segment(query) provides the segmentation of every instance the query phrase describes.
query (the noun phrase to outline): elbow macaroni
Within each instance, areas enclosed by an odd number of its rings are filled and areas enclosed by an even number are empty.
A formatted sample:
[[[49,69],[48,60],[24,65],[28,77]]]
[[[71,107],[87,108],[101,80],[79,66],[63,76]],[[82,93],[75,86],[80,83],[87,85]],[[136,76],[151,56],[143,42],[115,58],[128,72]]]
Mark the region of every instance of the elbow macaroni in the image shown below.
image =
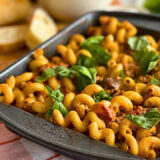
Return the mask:
[[[133,109],[133,105],[131,101],[131,100],[124,96],[116,96],[112,99],[111,103],[110,108],[116,113],[120,112],[120,108],[121,108],[125,111],[131,111]]]
[[[88,130],[88,125],[92,122],[96,122],[99,128],[102,129],[106,127],[104,121],[99,118],[98,117],[94,112],[88,112],[83,121],[80,118],[76,111],[70,111],[65,118],[63,116],[60,111],[55,109],[53,112],[53,118],[56,123],[64,127],[67,127],[71,125],[69,124],[72,124],[76,130],[80,132],[84,132]]]
[[[152,136],[148,136],[150,137],[146,137],[144,138],[140,141],[138,147],[139,145],[139,155],[143,157],[148,159],[152,159],[156,158],[156,154],[155,149],[160,149],[160,138]]]
[[[98,128],[98,124],[96,122],[92,122],[88,127],[90,137],[96,140],[100,140],[105,139],[105,143],[107,143],[109,145],[114,146],[115,142],[115,134],[113,130],[108,128],[102,129],[99,130]]]

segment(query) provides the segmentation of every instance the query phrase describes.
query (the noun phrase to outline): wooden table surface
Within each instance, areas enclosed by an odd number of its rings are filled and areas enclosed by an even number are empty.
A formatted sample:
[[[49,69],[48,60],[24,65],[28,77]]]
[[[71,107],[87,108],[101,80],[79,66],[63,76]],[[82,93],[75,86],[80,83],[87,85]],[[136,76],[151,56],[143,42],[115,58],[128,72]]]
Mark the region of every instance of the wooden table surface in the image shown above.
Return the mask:
[[[18,51],[16,51],[9,53],[0,53],[0,71],[1,71],[7,67],[20,58],[26,54],[29,50],[26,48],[24,48]]]

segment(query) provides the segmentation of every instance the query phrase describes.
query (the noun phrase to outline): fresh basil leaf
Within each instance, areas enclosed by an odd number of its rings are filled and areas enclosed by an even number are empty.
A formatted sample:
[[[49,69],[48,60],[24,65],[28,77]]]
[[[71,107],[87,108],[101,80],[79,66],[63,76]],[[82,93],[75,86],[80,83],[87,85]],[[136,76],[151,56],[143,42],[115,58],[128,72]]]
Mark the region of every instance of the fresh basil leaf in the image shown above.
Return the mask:
[[[128,43],[130,47],[134,52],[134,59],[138,62],[139,62],[145,53],[145,52],[149,51],[147,50],[151,48],[151,47],[146,37],[144,36],[134,36],[136,37],[132,37],[128,39]]]
[[[141,69],[143,75],[144,74],[148,73],[157,65],[158,61],[158,57],[154,51],[146,51],[144,55],[143,54],[143,58],[142,56],[139,62],[139,65]]]
[[[46,88],[50,96],[55,99],[55,101],[52,107],[51,107],[46,115],[50,117],[51,115],[52,117],[53,111],[54,109],[58,109],[63,115],[64,116],[66,116],[68,114],[68,110],[66,108],[63,104],[62,101],[63,103],[64,96],[61,92],[60,90],[60,86],[57,86],[59,87],[55,90],[53,90],[48,86],[46,86]]]
[[[111,101],[112,97],[107,93],[103,90],[102,90],[97,93],[93,95],[93,97],[95,101],[96,102],[100,102],[102,100],[107,100]]]
[[[91,81],[92,79],[92,83],[96,83],[96,75],[97,73],[96,68],[88,68],[89,71],[92,78]]]
[[[124,72],[124,70],[121,70],[119,75],[122,77],[123,80],[126,76]]]
[[[128,43],[130,47],[133,51],[141,51],[145,49],[145,48],[149,49],[151,47],[146,37],[144,36],[134,36],[136,37],[132,37],[128,39]]]
[[[61,78],[70,77],[68,78],[73,78],[76,73],[74,73],[76,72],[71,69],[67,68],[63,66],[60,66],[56,68],[55,71],[58,77]]]
[[[68,110],[66,108],[63,104],[62,102],[55,101],[53,105],[47,113],[47,116],[50,117],[52,116],[53,112],[56,108],[58,110],[63,114],[61,115],[66,116],[68,114]]]
[[[62,94],[60,90],[60,84],[57,89],[53,90],[48,86],[46,86],[47,92],[48,90],[49,95],[57,101],[62,102],[64,98],[63,92]]]
[[[160,113],[158,109],[159,108],[154,108],[148,112],[144,114],[146,116],[144,117],[151,118],[160,118]]]
[[[130,47],[134,52],[134,58],[138,63],[140,67],[142,74],[146,74],[148,73],[157,65],[159,57],[152,49],[151,51],[151,47],[148,41],[145,36],[136,36],[138,37],[133,37],[128,39],[128,43]]]
[[[56,68],[55,71],[55,76],[56,74],[59,78],[70,77],[68,78],[73,78],[75,76],[77,77],[75,82],[77,90],[78,92],[79,90],[79,92],[85,88],[85,86],[91,84],[96,83],[96,73],[97,73],[95,68],[88,68],[84,66],[80,66],[76,65],[78,66],[71,66],[73,67],[69,69],[61,66]],[[50,88],[48,86],[46,87],[50,95],[57,100],[61,97],[61,93],[59,89],[54,90],[54,91]],[[58,99],[57,97],[58,95]]]
[[[97,45],[93,44],[89,44],[88,46],[85,46],[85,50],[86,48],[89,52],[90,50],[90,52],[94,58],[96,60],[97,64],[101,65],[106,66],[106,63],[110,60],[111,56],[112,55],[108,55],[110,54],[103,48],[99,45],[95,44]]]
[[[59,102],[59,108],[60,112],[64,115],[62,116],[66,116],[68,114],[68,110],[67,109],[62,102]]]
[[[100,46],[102,45],[100,45],[103,40],[104,40],[104,36],[93,36],[95,37],[91,37],[89,38],[81,44],[81,47],[87,49],[91,53],[93,58],[95,59],[96,63],[100,65],[104,65],[105,66],[108,61],[111,57],[111,55],[109,55],[109,54],[105,49]]]
[[[155,78],[153,74],[151,81],[151,84],[154,84],[160,87],[160,81],[156,78]]]
[[[144,4],[144,7],[150,10],[151,12],[156,13],[160,13],[160,0],[146,0]]]
[[[72,68],[75,72],[76,70],[76,79],[75,83],[77,91],[79,92],[83,90],[87,85],[91,84],[96,83],[96,73],[97,73],[95,68],[89,68],[82,66],[72,66]]]
[[[160,113],[157,108],[155,108],[151,110],[143,115],[126,115],[126,119],[127,118],[131,121],[135,123],[141,127],[143,128],[150,129],[160,121]]]
[[[156,60],[152,61],[150,61],[150,62],[146,71],[146,72],[143,73],[148,73],[154,68],[155,68],[158,62],[157,58]]]
[[[46,69],[41,73],[43,74],[34,81],[36,82],[43,82],[47,80],[48,78],[56,76],[55,70],[52,68],[48,68],[50,69]]]
[[[58,76],[60,78],[64,78],[66,77],[73,78],[76,73],[71,69],[69,69],[63,66],[60,66],[54,69],[54,68],[45,69],[42,73],[43,74],[34,81],[37,82],[43,82],[47,80],[48,78]]]
[[[53,113],[54,109],[58,109],[59,111],[59,104],[58,106],[59,102],[57,101],[55,101],[53,105],[49,110],[46,115],[48,116],[46,117],[51,117]]]
[[[81,47],[85,48],[89,45],[91,44],[100,45],[103,40],[104,40],[104,36],[94,36],[92,37],[91,37],[87,39],[82,43],[81,42]]]
[[[54,106],[52,106],[45,115],[47,117],[52,117],[53,112],[53,108],[52,107]]]
[[[138,62],[142,59],[140,58],[143,57],[144,52],[134,51],[134,56],[133,54],[134,59]]]
[[[89,57],[81,54],[81,55],[78,56],[77,61],[77,65],[88,67],[96,67],[97,65],[96,61],[93,57]]]
[[[92,76],[89,70],[90,69],[84,66],[80,66],[74,65],[76,66],[72,66],[72,68],[75,72],[76,71],[77,74],[86,76],[87,77],[90,79],[92,79]]]
[[[60,66],[56,68],[55,71],[57,75],[61,78],[68,77],[70,73],[70,70],[67,68],[63,66]]]
[[[92,81],[85,76],[83,75],[80,76],[80,74],[76,79],[75,83],[76,89],[76,90],[79,94],[87,85],[92,84]]]

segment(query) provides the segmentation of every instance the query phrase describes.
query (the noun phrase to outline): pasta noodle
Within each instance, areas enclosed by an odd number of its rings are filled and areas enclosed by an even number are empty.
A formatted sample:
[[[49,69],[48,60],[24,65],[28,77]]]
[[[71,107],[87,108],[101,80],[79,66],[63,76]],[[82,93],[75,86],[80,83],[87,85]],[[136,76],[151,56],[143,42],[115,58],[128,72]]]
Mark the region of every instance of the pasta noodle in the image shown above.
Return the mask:
[[[108,128],[103,129],[99,130],[98,127],[98,126],[96,122],[93,122],[88,126],[90,137],[96,140],[98,140],[105,139],[105,143],[107,143],[109,145],[113,146],[115,143],[115,135],[113,130]]]
[[[105,124],[103,120],[99,119],[97,115],[93,112],[88,112],[83,121],[82,122],[76,111],[70,111],[64,119],[63,116],[60,111],[55,109],[53,112],[53,117],[55,122],[60,125],[65,127],[70,126],[71,122],[72,124],[75,128],[76,130],[80,132],[84,132],[88,130],[88,126],[90,123],[91,122],[96,122],[96,123],[100,129],[101,129],[105,128]]]

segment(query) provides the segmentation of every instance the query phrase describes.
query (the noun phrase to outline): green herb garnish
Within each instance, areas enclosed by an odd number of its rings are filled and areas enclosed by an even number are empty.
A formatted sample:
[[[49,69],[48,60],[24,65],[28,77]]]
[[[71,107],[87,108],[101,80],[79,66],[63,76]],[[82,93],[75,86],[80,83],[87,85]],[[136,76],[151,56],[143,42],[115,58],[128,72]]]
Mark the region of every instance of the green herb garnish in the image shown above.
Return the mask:
[[[63,104],[62,101],[63,103],[64,96],[62,92],[61,94],[60,87],[59,85],[58,88],[56,90],[52,90],[49,86],[46,86],[46,88],[50,96],[50,97],[54,98],[55,101],[53,105],[49,110],[46,115],[49,117],[51,117],[53,113],[54,109],[58,109],[63,115],[64,116],[66,116],[68,114],[68,110],[66,108]]]
[[[97,73],[95,68],[89,68],[82,66],[72,66],[72,68],[70,68],[76,72],[76,79],[75,83],[77,91],[80,92],[84,89],[87,85],[96,83],[96,73]]]
[[[136,36],[128,39],[128,43],[130,47],[133,51],[139,51],[137,52],[142,51],[146,48],[149,49],[151,48],[151,47],[148,41],[145,36]],[[137,58],[136,60],[138,61],[140,59]]]
[[[156,78],[155,77],[153,74],[151,81],[151,84],[154,84],[160,87],[160,81]]]
[[[63,66],[60,66],[55,69],[56,75],[60,78],[65,78],[66,77],[73,78],[75,74],[76,74],[74,70],[67,68]]]
[[[42,73],[35,81],[36,82],[43,82],[47,80],[48,78],[58,76],[59,78],[63,78],[68,77],[73,78],[73,77],[75,73],[74,71],[63,66],[60,66],[54,69],[54,68],[45,69]]]
[[[53,76],[58,76],[56,77],[62,78],[66,77],[73,78],[75,75],[76,77],[75,83],[76,85],[77,91],[79,92],[85,88],[85,86],[89,85],[90,84],[96,83],[96,73],[97,73],[95,68],[88,68],[84,66],[80,66],[76,65],[78,66],[73,66],[70,68],[69,69],[65,67],[61,66],[60,66],[55,69],[52,69],[54,68],[44,70],[44,71],[41,76],[36,79],[35,81],[37,82],[41,82],[45,81],[49,78]]]
[[[98,65],[102,65],[105,66],[108,61],[111,57],[111,55],[109,55],[109,54],[105,49],[101,47],[101,43],[104,39],[104,36],[93,36],[95,37],[91,37],[85,40],[81,45],[81,47],[87,49],[92,55],[92,56],[95,60]]]
[[[157,65],[159,57],[152,49],[151,51],[151,47],[148,41],[145,36],[136,36],[138,37],[133,37],[128,39],[128,43],[130,47],[134,52],[134,58],[138,63],[140,67],[141,71],[143,75],[148,73]]]
[[[46,69],[42,72],[41,76],[36,79],[35,82],[43,82],[47,80],[48,78],[56,76],[55,69],[51,68],[47,69]]]
[[[126,119],[127,118],[131,121],[135,123],[141,127],[143,128],[150,129],[160,121],[160,113],[157,108],[155,108],[151,110],[143,115],[126,115]]]
[[[49,95],[57,101],[62,102],[64,98],[63,92],[62,94],[60,90],[60,84],[57,89],[53,90],[48,86],[46,86],[47,92],[48,90]]]
[[[93,57],[89,57],[81,54],[81,55],[78,56],[77,61],[77,65],[88,67],[96,67],[98,65],[96,61]]]
[[[122,77],[123,80],[126,76],[124,72],[124,70],[121,70],[119,75]]]
[[[93,95],[93,97],[95,101],[96,102],[100,102],[102,100],[107,100],[111,101],[112,97],[107,93],[103,90],[102,90],[97,93]]]
[[[90,37],[84,41],[81,45],[83,48],[87,48],[90,44],[99,45],[100,45],[103,40],[104,40],[104,36],[92,36],[94,37]]]

